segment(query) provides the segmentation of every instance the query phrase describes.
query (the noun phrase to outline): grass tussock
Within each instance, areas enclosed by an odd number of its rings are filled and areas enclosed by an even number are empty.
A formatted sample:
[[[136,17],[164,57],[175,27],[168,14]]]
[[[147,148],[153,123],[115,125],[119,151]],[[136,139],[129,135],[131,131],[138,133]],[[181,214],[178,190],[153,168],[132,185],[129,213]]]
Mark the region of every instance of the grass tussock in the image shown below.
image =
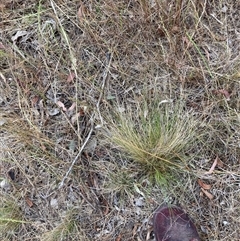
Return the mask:
[[[146,103],[139,105],[139,107],[133,111],[129,108],[123,112],[118,114],[117,118],[115,118],[111,127],[111,140],[121,148],[124,152],[128,153],[130,158],[134,161],[139,163],[146,169],[150,171],[159,172],[165,175],[172,168],[184,170],[189,170],[189,167],[187,153],[189,153],[189,148],[193,148],[197,143],[198,138],[197,129],[198,124],[192,113],[184,111],[183,107],[177,104],[175,105],[171,103],[161,103],[147,105]]]

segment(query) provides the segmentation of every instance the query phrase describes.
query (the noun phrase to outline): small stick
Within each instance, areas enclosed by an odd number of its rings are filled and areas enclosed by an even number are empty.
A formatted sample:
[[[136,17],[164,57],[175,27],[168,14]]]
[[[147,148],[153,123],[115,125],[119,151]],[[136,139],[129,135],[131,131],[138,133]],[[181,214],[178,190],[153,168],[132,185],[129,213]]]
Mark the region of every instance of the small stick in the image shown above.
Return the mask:
[[[80,150],[77,155],[72,162],[71,165],[63,178],[58,188],[59,189],[63,187],[61,186],[63,186],[66,179],[72,170],[73,167],[81,154],[89,140],[93,131],[93,121],[91,116],[91,128],[86,139],[85,140]]]
[[[103,94],[105,86],[109,71],[112,59],[112,55],[110,54],[108,54],[107,59],[107,66],[106,64],[105,69],[103,73],[103,79],[101,88],[100,95],[98,99],[98,101],[96,105],[97,109],[101,122],[101,126],[103,126],[103,119],[100,112],[100,104]]]

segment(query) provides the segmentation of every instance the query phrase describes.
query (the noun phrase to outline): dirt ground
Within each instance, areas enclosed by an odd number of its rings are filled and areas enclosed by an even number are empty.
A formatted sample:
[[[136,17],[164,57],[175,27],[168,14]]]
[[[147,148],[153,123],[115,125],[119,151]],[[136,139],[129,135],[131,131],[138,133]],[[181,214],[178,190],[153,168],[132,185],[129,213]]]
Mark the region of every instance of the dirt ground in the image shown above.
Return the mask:
[[[240,2],[236,0],[189,0],[90,0],[86,1],[52,0],[33,1],[11,0],[2,0],[0,4],[0,190],[0,240],[14,240],[49,241],[55,240],[148,241],[155,240],[152,228],[152,214],[163,203],[179,205],[192,217],[202,240],[217,241],[240,241],[240,28]],[[139,106],[146,101],[146,117],[152,108],[152,99],[160,105],[183,103],[183,116],[191,112],[196,124],[194,134],[197,141],[187,147],[184,153],[187,159],[184,171],[173,166],[173,173],[165,181],[157,182],[144,164],[135,159],[112,138],[121,124],[117,122],[116,113],[125,116],[131,115],[131,123],[140,130]],[[141,148],[147,152],[147,143]]]

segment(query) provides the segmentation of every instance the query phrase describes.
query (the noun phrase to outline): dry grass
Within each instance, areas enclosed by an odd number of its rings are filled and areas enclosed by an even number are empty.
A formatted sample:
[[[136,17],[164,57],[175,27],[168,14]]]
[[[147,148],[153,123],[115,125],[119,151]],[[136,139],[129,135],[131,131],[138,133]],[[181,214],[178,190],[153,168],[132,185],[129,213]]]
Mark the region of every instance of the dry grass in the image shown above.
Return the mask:
[[[78,222],[79,222],[78,218],[79,214],[74,212],[74,210],[70,210],[56,227],[55,227],[50,231],[46,232],[43,236],[42,240],[45,241],[52,241],[57,240],[55,241],[62,240],[60,241],[67,240],[89,240],[85,235],[83,231],[83,234],[79,228]]]
[[[111,240],[154,240],[151,227],[151,217],[154,210],[163,202],[181,205],[193,218],[203,240],[239,240],[240,193],[239,189],[240,177],[240,116],[239,112],[240,106],[239,9],[240,5],[236,0],[206,1],[186,0],[168,1],[125,0],[79,1],[56,0],[42,1],[5,1],[0,4],[0,136],[0,171],[2,200],[14,204],[19,215],[11,219],[25,222],[11,222],[1,234],[1,240]],[[169,179],[160,185],[152,181],[151,171],[163,181],[161,173],[168,173],[168,166],[174,171]],[[198,179],[211,186],[208,192],[214,196],[210,200],[201,189]],[[219,160],[212,173],[206,175],[218,155]],[[162,103],[159,110],[154,104],[166,100],[173,103]],[[106,130],[111,131],[113,139],[106,138]],[[66,174],[76,157],[78,157],[68,176]],[[5,204],[1,203],[0,210],[4,210]],[[58,187],[65,177],[63,185]],[[117,109],[122,113],[116,115]],[[183,172],[182,167],[188,170]]]

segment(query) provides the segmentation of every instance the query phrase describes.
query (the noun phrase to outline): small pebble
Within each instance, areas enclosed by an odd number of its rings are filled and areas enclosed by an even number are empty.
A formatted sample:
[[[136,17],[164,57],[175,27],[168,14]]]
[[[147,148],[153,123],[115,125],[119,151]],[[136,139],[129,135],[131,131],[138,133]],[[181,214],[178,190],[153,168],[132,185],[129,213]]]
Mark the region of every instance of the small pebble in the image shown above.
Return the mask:
[[[7,181],[9,180],[3,179],[0,184],[0,186],[2,189],[9,190],[11,186],[9,182]]]

